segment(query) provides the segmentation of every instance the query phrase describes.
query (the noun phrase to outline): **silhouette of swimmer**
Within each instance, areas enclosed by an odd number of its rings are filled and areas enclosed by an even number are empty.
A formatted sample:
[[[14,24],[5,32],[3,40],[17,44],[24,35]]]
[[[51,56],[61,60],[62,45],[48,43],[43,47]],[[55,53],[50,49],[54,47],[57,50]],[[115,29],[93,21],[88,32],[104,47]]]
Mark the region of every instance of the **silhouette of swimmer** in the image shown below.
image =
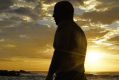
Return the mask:
[[[48,74],[46,78],[46,80],[87,80],[86,79],[84,72],[85,72],[84,65],[86,52],[87,46],[87,42],[86,37],[84,33],[80,27],[73,21],[74,9],[71,3],[67,1],[61,1],[57,3],[54,8],[54,12],[53,16],[58,27],[56,31],[54,42],[53,47],[54,45],[54,53],[49,70]],[[56,75],[54,79],[54,74]]]

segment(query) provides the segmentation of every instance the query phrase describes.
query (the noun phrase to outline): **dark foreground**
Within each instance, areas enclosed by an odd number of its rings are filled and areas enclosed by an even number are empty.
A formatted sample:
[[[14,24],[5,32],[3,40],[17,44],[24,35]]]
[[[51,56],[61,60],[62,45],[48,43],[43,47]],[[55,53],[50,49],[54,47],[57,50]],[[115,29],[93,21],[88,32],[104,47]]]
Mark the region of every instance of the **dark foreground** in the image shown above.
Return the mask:
[[[29,73],[31,74],[27,73],[24,73],[18,76],[0,76],[0,80],[45,80],[46,76],[46,74],[44,73],[38,73],[40,74],[36,73]],[[87,74],[87,79],[90,80],[119,80],[119,74],[117,73],[104,73],[96,74],[98,73],[94,74]]]

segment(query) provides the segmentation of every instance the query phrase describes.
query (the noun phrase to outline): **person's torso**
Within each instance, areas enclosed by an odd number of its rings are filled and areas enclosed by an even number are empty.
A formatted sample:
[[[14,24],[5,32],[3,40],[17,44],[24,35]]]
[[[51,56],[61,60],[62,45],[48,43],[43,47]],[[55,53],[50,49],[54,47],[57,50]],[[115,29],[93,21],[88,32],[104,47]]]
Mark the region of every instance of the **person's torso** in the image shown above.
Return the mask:
[[[84,72],[84,64],[86,52],[87,44],[86,38],[84,32],[82,30],[76,23],[72,22],[68,21],[70,22],[65,22],[59,25],[55,35],[54,46],[56,53],[59,59],[58,62],[58,72],[63,71],[75,70],[79,70],[80,72]]]

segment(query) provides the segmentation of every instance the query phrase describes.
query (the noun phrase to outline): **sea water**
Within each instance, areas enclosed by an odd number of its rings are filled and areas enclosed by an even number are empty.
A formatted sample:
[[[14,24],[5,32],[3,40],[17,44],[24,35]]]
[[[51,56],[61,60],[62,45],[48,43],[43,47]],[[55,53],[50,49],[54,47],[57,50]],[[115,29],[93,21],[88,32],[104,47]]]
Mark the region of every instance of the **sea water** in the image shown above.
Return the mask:
[[[0,76],[0,80],[45,80],[46,76],[46,74],[22,74],[24,75],[16,76]],[[93,74],[90,74],[92,75],[87,75],[87,79],[90,80],[119,80],[119,75],[117,74],[110,74],[106,75],[108,74],[104,75],[99,74],[101,75],[99,75],[95,74],[97,75]]]

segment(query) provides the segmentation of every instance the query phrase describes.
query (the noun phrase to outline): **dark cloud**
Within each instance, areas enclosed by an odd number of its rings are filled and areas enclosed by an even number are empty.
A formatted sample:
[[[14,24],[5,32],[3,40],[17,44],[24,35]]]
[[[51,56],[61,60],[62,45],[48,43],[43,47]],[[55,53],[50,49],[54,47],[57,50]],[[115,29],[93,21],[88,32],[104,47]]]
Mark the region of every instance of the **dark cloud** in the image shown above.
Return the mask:
[[[0,21],[0,29],[1,29],[7,26],[8,27],[14,27],[18,25],[20,25],[26,22],[27,24],[27,20],[25,20],[25,18],[27,19],[28,17],[30,22],[32,22],[29,24],[34,23],[34,20],[37,20],[41,18],[39,17],[41,13],[40,14],[41,4],[37,2],[39,1],[37,0],[36,0],[32,2],[32,0],[27,0],[30,2],[25,2],[21,0],[0,0],[0,10],[2,10],[0,16],[1,20]],[[29,6],[31,7],[28,7]],[[1,9],[2,8],[4,9]],[[5,10],[6,9],[8,10]],[[3,11],[4,10],[6,11]]]
[[[108,41],[117,42],[119,41],[119,36],[115,36],[117,37],[114,37],[108,40]]]
[[[20,14],[27,14],[33,12],[28,8],[21,7],[13,11]]]
[[[1,21],[0,22],[0,29],[3,29],[7,27],[16,27],[16,24],[21,23],[22,19],[18,17],[10,17],[12,18],[4,19]]]
[[[94,39],[98,38],[98,39],[105,35],[105,34],[109,32],[107,31],[103,30],[105,29],[98,28],[94,28],[96,29],[91,29],[85,32],[88,39]]]
[[[82,15],[82,18],[86,19],[90,19],[91,21],[92,22],[97,23],[110,24],[118,20],[119,20],[119,15],[118,17],[119,13],[119,7],[115,7],[117,8],[113,8],[109,10],[102,12],[93,11],[91,12],[87,12]]]
[[[11,0],[0,0],[0,11],[3,10],[8,9],[13,3],[13,1]]]
[[[25,0],[23,1],[30,2],[34,2],[39,0]]]
[[[38,18],[38,14],[36,13],[32,10],[29,8],[21,7],[17,9],[16,9],[13,11],[12,12],[23,15],[29,16],[33,18]]]

